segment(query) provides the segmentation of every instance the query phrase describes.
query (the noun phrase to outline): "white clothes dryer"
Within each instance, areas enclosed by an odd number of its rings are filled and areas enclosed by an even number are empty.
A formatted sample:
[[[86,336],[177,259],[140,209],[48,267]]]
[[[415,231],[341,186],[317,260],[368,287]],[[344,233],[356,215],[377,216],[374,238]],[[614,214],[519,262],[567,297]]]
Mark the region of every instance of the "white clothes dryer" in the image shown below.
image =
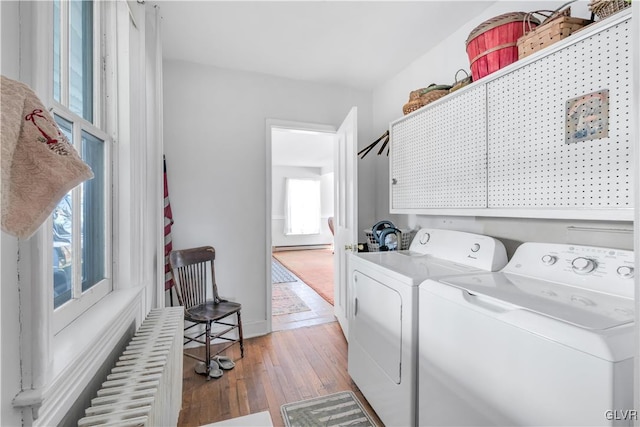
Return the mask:
[[[506,267],[499,272],[426,280],[419,288],[419,425],[502,425],[581,426],[632,425],[638,416],[633,405],[634,307],[634,255],[632,251],[561,244],[523,243]]]
[[[414,426],[417,421],[416,409],[417,401],[417,316],[418,304],[417,293],[418,285],[427,278],[466,274],[483,271],[497,271],[507,263],[505,248],[501,242],[491,237],[464,232],[436,229],[420,229],[412,241],[409,251],[374,252],[351,254],[349,261],[349,271],[351,283],[351,305],[349,323],[348,372],[382,421],[388,426]]]

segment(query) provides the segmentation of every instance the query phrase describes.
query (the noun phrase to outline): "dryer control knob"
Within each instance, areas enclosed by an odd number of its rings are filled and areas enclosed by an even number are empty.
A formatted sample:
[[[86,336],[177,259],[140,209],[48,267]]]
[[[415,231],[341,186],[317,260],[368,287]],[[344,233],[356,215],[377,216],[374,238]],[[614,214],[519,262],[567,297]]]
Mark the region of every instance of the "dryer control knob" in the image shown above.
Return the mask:
[[[594,260],[582,257],[577,257],[572,262],[572,269],[577,273],[582,274],[586,274],[590,273],[595,270],[597,266]]]
[[[476,243],[472,245],[470,249],[471,249],[472,252],[478,252],[480,249],[480,244]]]
[[[424,245],[425,244],[429,242],[430,238],[430,234],[426,232],[420,236],[420,243]]]
[[[623,278],[632,278],[634,275],[634,268],[629,266],[619,266],[616,271],[619,276]]]
[[[548,255],[544,255],[541,259],[542,263],[546,265],[552,265],[556,263],[558,259],[557,256],[546,254]]]

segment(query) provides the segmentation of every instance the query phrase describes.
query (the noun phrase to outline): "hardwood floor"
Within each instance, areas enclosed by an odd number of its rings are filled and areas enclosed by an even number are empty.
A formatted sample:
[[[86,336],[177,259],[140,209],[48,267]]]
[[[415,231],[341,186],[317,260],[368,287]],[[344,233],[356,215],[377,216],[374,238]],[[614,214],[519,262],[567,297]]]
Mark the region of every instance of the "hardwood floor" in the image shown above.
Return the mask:
[[[235,360],[236,366],[218,379],[207,380],[194,372],[195,361],[187,356],[184,360],[183,405],[177,426],[198,426],[268,410],[275,427],[284,426],[279,407],[283,404],[347,390],[354,391],[367,410],[379,425],[383,425],[347,373],[347,343],[337,322],[332,322],[319,325],[275,332],[268,335],[245,340],[245,357],[240,359],[239,346],[235,345],[225,354]]]

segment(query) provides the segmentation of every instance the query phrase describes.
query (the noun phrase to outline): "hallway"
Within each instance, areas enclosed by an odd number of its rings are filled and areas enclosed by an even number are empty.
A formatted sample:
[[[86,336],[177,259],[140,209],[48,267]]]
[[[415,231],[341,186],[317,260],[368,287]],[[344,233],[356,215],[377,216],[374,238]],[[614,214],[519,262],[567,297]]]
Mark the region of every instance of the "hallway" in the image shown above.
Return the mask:
[[[313,289],[328,302],[333,305],[334,301],[333,295],[334,283],[334,255],[331,249],[306,249],[302,250],[274,250],[273,255],[279,262]]]
[[[274,282],[272,306],[272,330],[276,331],[292,329],[332,322],[336,320],[333,314],[333,306],[300,278],[305,277],[308,282],[316,287],[320,284],[321,290],[333,300],[333,258],[330,250],[314,250],[282,251],[273,253],[274,257],[284,268],[285,276],[279,279],[275,272],[276,264],[272,276]],[[280,291],[291,292],[301,300],[303,308],[292,302],[293,306],[289,313],[286,307],[281,307],[282,302],[275,299]],[[296,269],[292,272],[287,266]],[[275,283],[278,281],[287,281],[280,283]],[[281,287],[278,291],[275,286]]]

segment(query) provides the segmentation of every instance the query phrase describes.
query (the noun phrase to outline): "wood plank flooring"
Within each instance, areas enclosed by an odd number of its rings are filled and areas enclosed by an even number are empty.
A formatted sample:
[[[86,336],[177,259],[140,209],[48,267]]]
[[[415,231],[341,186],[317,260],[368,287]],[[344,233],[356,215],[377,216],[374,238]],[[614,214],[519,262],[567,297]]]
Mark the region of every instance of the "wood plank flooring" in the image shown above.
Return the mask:
[[[184,360],[183,403],[178,426],[198,426],[267,410],[269,411],[275,427],[285,426],[279,410],[282,404],[325,395],[344,390],[352,390],[378,424],[383,425],[347,373],[347,343],[337,322],[332,322],[319,325],[275,332],[268,335],[245,340],[245,357],[240,359],[239,346],[235,345],[225,353],[236,362],[235,368],[224,372],[223,378],[207,380],[194,372],[195,361],[187,356]]]

